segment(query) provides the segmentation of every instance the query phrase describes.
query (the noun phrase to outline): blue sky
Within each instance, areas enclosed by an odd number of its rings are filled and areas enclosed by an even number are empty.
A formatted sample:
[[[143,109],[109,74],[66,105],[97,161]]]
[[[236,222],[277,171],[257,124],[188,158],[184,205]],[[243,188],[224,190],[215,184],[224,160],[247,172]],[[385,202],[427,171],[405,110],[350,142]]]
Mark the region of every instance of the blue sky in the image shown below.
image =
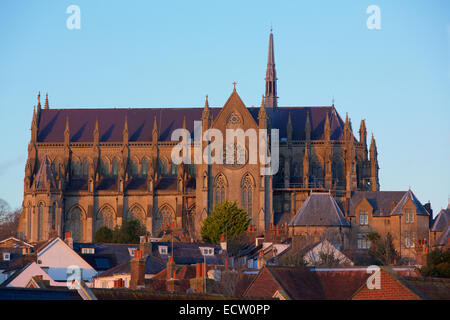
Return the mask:
[[[381,190],[406,190],[409,186],[423,203],[430,201],[435,212],[446,206],[450,192],[450,1],[419,1],[282,1],[103,1],[99,0],[43,1],[1,0],[0,5],[0,177],[0,197],[14,207],[20,207],[23,195],[23,181],[32,114],[38,91],[49,92],[50,107],[153,107],[202,106],[207,93],[211,105],[222,106],[233,89],[232,82],[236,80],[239,94],[248,106],[258,105],[263,92],[269,30],[272,23],[274,32],[279,102],[281,106],[311,106],[330,105],[334,95],[336,108],[343,117],[348,111],[356,136],[361,119],[366,119],[369,134],[374,132],[379,152]],[[70,30],[66,28],[67,8],[72,3],[81,8],[81,30]],[[368,30],[366,8],[373,4],[379,6],[381,13],[381,30]]]

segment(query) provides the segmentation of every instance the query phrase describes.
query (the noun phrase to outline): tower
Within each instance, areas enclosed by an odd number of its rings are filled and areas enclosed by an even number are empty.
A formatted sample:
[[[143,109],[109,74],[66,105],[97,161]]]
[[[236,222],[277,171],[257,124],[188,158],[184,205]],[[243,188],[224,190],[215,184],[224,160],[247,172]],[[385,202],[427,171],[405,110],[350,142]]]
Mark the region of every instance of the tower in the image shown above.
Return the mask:
[[[269,112],[275,110],[277,106],[277,80],[275,66],[274,50],[273,39],[273,34],[271,29],[269,41],[269,46],[267,67],[266,71],[265,84],[265,105]]]

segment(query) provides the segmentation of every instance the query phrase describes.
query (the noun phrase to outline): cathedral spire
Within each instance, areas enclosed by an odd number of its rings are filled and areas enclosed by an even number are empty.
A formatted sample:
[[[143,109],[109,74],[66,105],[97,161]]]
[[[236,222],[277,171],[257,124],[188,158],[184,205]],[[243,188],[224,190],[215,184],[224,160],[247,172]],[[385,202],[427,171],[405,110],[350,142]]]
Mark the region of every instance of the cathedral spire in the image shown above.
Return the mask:
[[[311,138],[311,130],[310,115],[308,110],[307,113],[305,125],[305,138],[308,142]]]
[[[96,121],[93,136],[94,134],[94,145],[98,145],[99,143],[99,129],[98,118]]]
[[[269,44],[268,59],[266,72],[265,83],[265,107],[275,109],[277,106],[277,80],[275,66],[274,50],[273,37],[272,29],[271,31],[269,40]]]
[[[38,112],[39,112],[41,108],[40,97],[40,92],[39,90],[37,98],[38,102],[37,104]]]
[[[153,142],[157,142],[158,140],[158,134],[159,136],[158,132],[157,121],[156,116],[155,114],[154,119],[152,134],[152,140]]]
[[[123,132],[123,144],[128,144],[129,140],[128,123],[127,118],[127,114],[125,117],[125,120]]]
[[[331,131],[330,124],[329,113],[327,113],[326,116],[324,127],[324,140],[328,141],[329,139],[330,141]]]
[[[291,114],[290,111],[288,115],[287,132],[287,138],[290,143],[292,140],[293,127],[292,126]]]
[[[49,109],[48,94],[47,92],[46,95],[46,96],[44,109],[48,110]]]
[[[69,122],[69,118],[67,115],[66,120],[66,125],[64,133],[64,145],[67,146],[69,145],[70,141],[70,133]]]

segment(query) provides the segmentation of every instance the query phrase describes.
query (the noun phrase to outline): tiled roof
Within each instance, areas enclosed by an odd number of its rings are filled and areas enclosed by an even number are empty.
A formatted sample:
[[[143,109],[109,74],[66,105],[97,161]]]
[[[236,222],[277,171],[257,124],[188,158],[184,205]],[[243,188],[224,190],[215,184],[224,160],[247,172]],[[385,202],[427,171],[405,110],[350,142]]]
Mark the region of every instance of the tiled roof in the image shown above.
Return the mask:
[[[444,246],[450,243],[449,241],[450,237],[450,223],[447,227],[447,228],[439,238],[436,244],[439,245]]]
[[[71,143],[84,142],[93,142],[95,124],[98,119],[99,127],[100,142],[122,142],[124,125],[127,117],[127,122],[130,142],[150,142],[152,138],[153,124],[156,116],[159,137],[159,141],[170,141],[171,135],[175,129],[182,128],[184,118],[186,118],[186,129],[193,133],[195,120],[200,121],[204,107],[196,108],[129,108],[67,109],[45,109],[41,110],[38,134],[38,142],[63,143],[67,116],[69,121],[70,139]],[[331,140],[337,140],[342,138],[344,124],[333,105],[324,107],[278,107],[273,116],[272,127],[280,130],[280,138],[287,138],[286,125],[290,113],[293,126],[293,140],[305,140],[305,125],[307,116],[309,112],[311,128],[311,139],[316,140],[323,139],[324,125],[327,113],[330,115]],[[249,111],[257,123],[259,108],[249,107]],[[217,116],[222,108],[210,108],[213,119]]]
[[[408,200],[411,200],[414,205],[416,208],[416,213],[419,215],[429,215],[428,211],[427,211],[414,194],[411,190],[408,190],[391,213],[391,215],[401,215],[403,206],[405,205]]]
[[[365,283],[370,274],[368,274],[366,268],[344,269],[340,270],[337,268],[326,270],[317,269],[314,271],[318,278],[324,291],[324,299],[329,300],[345,300],[350,299],[355,292]]]
[[[160,272],[166,268],[166,264],[160,258],[156,257],[150,255],[146,257],[145,268],[145,274],[156,274]],[[103,272],[97,276],[97,278],[101,277],[105,277],[122,274],[131,274],[131,267],[130,260],[122,264],[116,266]]]
[[[75,252],[76,252],[88,263],[97,271],[107,270],[124,263],[129,261],[132,257],[128,248],[139,249],[139,245],[135,244],[106,244],[98,243],[94,244],[82,243],[74,243],[73,247]],[[95,248],[94,254],[81,254],[82,248]]]
[[[435,219],[432,226],[431,231],[436,232],[443,232],[450,223],[450,209],[444,209],[440,211],[438,215]]]
[[[194,243],[177,242],[173,242],[173,254],[174,262],[178,265],[183,265],[194,264],[204,262],[204,257],[201,252],[199,248],[202,247],[209,247],[214,248],[214,256],[205,256],[206,262],[208,264],[220,265],[224,265],[225,252],[223,253],[219,245],[208,244]],[[161,259],[165,262],[167,262],[170,255],[172,255],[172,242],[152,242],[152,255]],[[159,254],[159,246],[167,246],[168,254]]]
[[[355,214],[356,207],[364,197],[369,202],[373,209],[373,216],[389,216],[394,208],[400,201],[404,195],[405,195],[406,191],[354,191],[351,196],[349,216],[354,216]]]
[[[426,300],[450,300],[450,279],[440,278],[428,278],[408,277],[404,277],[400,280],[405,286],[418,296]]]
[[[82,300],[81,296],[80,296],[76,290],[70,290],[66,288],[37,289],[23,288],[0,288],[0,300]]]
[[[349,224],[335,200],[329,193],[311,193],[288,225],[293,226],[349,226]]]

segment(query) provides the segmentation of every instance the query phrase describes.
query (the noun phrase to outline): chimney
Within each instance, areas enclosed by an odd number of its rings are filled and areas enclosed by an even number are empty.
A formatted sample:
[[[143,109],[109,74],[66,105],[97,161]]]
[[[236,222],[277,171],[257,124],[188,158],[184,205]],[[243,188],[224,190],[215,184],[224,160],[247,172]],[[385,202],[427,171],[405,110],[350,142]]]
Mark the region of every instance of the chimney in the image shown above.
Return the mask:
[[[130,261],[131,271],[130,289],[137,289],[144,288],[145,286],[145,259],[142,258],[142,251],[136,249],[134,258]]]
[[[257,260],[257,267],[259,270],[262,269],[265,264],[264,253],[264,252],[262,249],[259,253],[259,256]]]
[[[222,250],[227,251],[227,243],[225,239],[225,235],[223,233],[221,236],[220,242],[220,246]]]
[[[67,232],[65,234],[64,241],[72,250],[73,248],[73,239],[71,233],[72,232]]]
[[[169,256],[168,261],[166,265],[166,278],[169,279],[174,278],[172,279],[176,278],[173,276],[175,272],[175,266],[176,266],[173,259],[173,256]]]
[[[196,277],[192,279],[190,279],[190,286],[193,291],[194,292],[200,294],[204,293],[204,280],[205,282],[204,275],[204,263],[197,263],[196,266]]]

